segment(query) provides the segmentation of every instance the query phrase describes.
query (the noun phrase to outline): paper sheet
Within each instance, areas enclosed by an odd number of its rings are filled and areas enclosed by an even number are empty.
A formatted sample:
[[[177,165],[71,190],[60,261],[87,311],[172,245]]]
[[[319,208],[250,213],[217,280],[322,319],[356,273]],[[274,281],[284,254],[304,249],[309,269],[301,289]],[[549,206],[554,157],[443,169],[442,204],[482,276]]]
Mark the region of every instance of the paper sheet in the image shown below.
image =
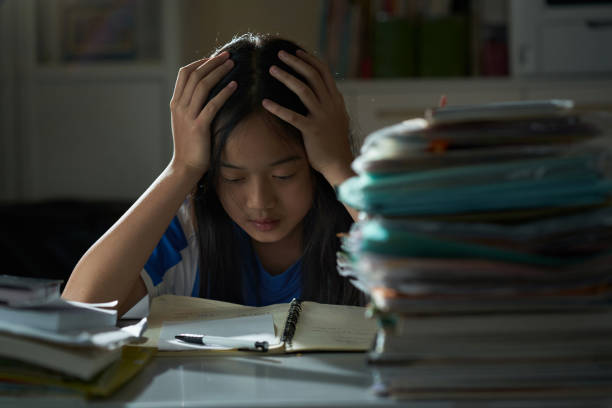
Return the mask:
[[[129,341],[141,337],[146,327],[148,318],[144,318],[137,323],[130,326],[120,328],[114,327],[107,327],[98,329],[86,330],[80,330],[61,332],[54,332],[27,326],[20,325],[0,320],[0,332],[5,332],[17,335],[21,335],[54,343],[78,346],[94,346],[112,349],[121,346]]]
[[[157,348],[161,351],[169,351],[201,349],[214,349],[225,350],[229,348],[189,344],[174,339],[176,335],[185,333],[194,334],[203,334],[211,336],[219,336],[258,341],[267,341],[271,345],[278,343],[278,340],[275,335],[274,322],[271,314],[263,314],[259,315],[216,320],[197,320],[173,322],[164,322],[162,326]]]

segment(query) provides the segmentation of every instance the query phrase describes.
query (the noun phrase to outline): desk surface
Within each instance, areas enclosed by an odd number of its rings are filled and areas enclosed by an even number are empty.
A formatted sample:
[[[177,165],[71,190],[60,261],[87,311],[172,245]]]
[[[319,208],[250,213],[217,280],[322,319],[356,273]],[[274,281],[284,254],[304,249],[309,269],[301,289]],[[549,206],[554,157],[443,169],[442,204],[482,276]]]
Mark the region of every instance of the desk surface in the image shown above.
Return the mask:
[[[57,407],[130,407],[137,408],[194,407],[379,407],[383,406],[438,407],[493,407],[497,408],[534,406],[541,407],[585,407],[585,401],[540,401],[531,403],[524,401],[460,401],[420,401],[400,402],[375,396],[369,388],[373,377],[362,353],[313,353],[315,354],[244,357],[155,357],[138,376],[109,399],[88,402],[78,398],[0,398],[0,407],[20,407],[34,406]],[[608,407],[612,406],[610,401],[595,400],[587,406]]]

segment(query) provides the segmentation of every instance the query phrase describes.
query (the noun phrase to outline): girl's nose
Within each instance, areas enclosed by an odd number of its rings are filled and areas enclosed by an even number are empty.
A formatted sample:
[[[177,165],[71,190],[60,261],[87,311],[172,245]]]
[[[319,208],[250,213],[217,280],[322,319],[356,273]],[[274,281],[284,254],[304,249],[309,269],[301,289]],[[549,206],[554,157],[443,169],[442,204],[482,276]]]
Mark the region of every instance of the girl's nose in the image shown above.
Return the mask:
[[[257,210],[273,208],[276,203],[276,196],[274,190],[269,182],[261,180],[253,180],[249,189],[246,203],[248,208]]]

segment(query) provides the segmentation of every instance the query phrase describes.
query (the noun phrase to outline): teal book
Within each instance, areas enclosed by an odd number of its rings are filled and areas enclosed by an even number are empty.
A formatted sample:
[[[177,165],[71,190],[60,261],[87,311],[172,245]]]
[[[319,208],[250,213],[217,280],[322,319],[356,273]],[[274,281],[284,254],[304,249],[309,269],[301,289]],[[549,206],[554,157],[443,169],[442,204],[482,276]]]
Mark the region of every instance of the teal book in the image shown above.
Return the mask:
[[[476,165],[436,169],[410,173],[377,176],[373,177],[366,174],[349,179],[339,186],[339,200],[359,210],[384,215],[432,215],[547,207],[568,207],[599,204],[608,201],[612,191],[612,181],[603,177],[602,171],[598,167],[596,154],[571,157],[550,158],[503,163]]]
[[[423,233],[418,233],[408,230],[387,228],[379,221],[373,220],[360,224],[360,239],[352,243],[350,250],[354,253],[362,253],[366,252],[384,255],[421,258],[485,259],[505,262],[529,264],[550,267],[560,267],[584,262],[590,257],[561,257],[532,254],[510,249],[492,247],[487,245],[439,238]]]

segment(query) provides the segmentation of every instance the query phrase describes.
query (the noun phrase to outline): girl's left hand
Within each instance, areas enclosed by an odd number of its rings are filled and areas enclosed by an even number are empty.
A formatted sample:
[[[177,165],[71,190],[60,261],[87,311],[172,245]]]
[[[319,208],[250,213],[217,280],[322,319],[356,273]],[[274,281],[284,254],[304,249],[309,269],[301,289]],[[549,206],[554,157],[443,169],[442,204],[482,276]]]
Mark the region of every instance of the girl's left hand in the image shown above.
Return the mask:
[[[264,108],[281,119],[289,123],[301,131],[309,161],[313,168],[323,174],[330,184],[335,186],[354,174],[350,167],[353,158],[349,141],[349,119],[342,95],[338,90],[330,71],[324,63],[315,57],[301,50],[297,50],[296,56],[284,51],[279,52],[279,58],[307,80],[307,84],[285,71],[276,66],[272,66],[269,71],[272,76],[280,81],[296,94],[308,109],[308,114],[304,116],[282,106],[268,99],[261,101]]]

